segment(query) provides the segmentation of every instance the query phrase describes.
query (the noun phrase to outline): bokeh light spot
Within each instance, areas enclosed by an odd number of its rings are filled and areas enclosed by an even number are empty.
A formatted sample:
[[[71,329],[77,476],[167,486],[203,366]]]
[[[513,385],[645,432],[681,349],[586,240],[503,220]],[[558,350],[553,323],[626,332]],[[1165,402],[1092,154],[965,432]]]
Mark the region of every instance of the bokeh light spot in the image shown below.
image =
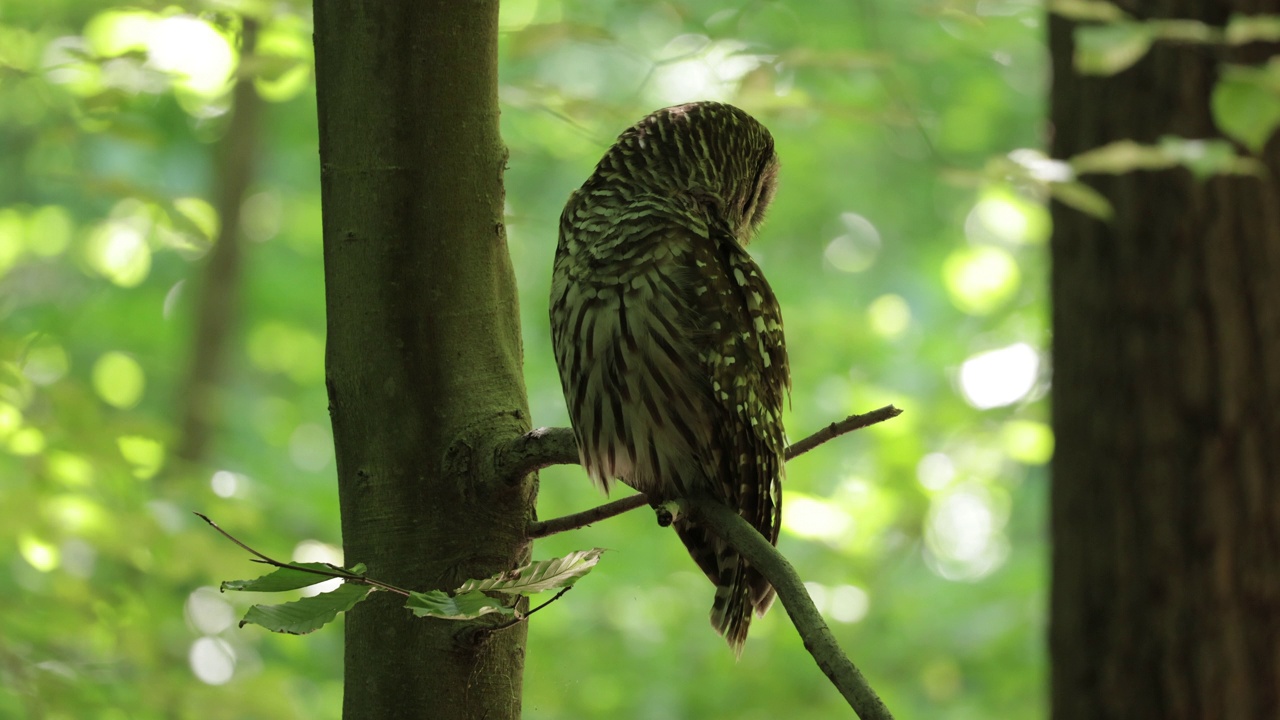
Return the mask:
[[[135,406],[142,397],[145,386],[145,374],[140,364],[130,356],[119,352],[109,352],[102,355],[94,364],[92,371],[92,381],[95,391],[103,401],[117,408],[127,409]]]
[[[225,641],[218,638],[202,637],[192,643],[189,653],[189,664],[195,676],[207,685],[223,685],[232,679],[236,664],[236,656],[230,645]]]
[[[190,625],[198,632],[205,635],[214,635],[232,626],[235,621],[234,609],[214,587],[199,587],[188,595],[185,605],[185,614]]]
[[[220,497],[229,498],[235,495],[239,485],[239,480],[236,474],[229,471],[221,470],[213,473],[210,483],[212,491]]]
[[[51,477],[68,487],[83,487],[92,483],[94,470],[91,462],[84,456],[64,451],[52,451],[46,455],[45,461],[47,469]]]
[[[118,286],[129,288],[135,287],[143,282],[149,273],[151,265],[151,253],[143,233],[135,222],[121,221],[109,221],[99,226],[91,235],[85,247],[86,260],[95,271]]]
[[[12,208],[0,209],[0,274],[5,272],[14,265],[23,250],[25,229],[21,214]]]
[[[867,313],[870,326],[875,333],[887,339],[894,339],[901,336],[909,327],[912,316],[910,307],[905,299],[895,294],[885,294],[872,301],[868,307]]]
[[[828,613],[833,620],[843,623],[856,623],[863,619],[869,611],[870,598],[866,591],[853,585],[840,585],[831,590],[829,601]]]
[[[1019,343],[1004,348],[974,355],[963,362],[959,375],[960,390],[969,404],[977,409],[986,409],[1013,404],[1027,395],[1035,385],[1039,368],[1039,354],[1027,343]]]
[[[953,303],[964,312],[974,315],[983,315],[991,312],[1013,295],[1020,285],[1021,277],[1016,261],[1008,252],[996,247],[966,247],[955,251],[943,262],[943,280]]]
[[[1007,554],[1007,542],[1002,533],[1004,519],[996,510],[990,492],[978,485],[968,485],[933,500],[926,524],[926,538],[927,557],[934,572],[947,579],[973,581],[990,574],[1002,564]]]
[[[203,97],[213,97],[222,93],[230,80],[236,61],[236,55],[226,37],[206,22],[190,16],[171,16],[155,23],[147,40],[150,62],[155,68],[175,75],[175,85]]]
[[[44,433],[33,427],[24,427],[13,433],[8,440],[8,449],[12,454],[20,456],[35,456],[44,451],[46,444]]]
[[[835,268],[843,272],[854,273],[865,271],[874,264],[882,244],[880,233],[868,219],[856,213],[846,212],[839,217],[844,232],[829,242],[824,252],[824,258]]]
[[[160,441],[150,438],[139,436],[122,436],[117,439],[117,445],[123,458],[134,466],[133,473],[138,479],[147,479],[155,475],[163,464],[165,453],[165,447]]]
[[[58,548],[54,545],[44,541],[31,534],[23,534],[18,537],[18,546],[19,552],[25,561],[32,567],[41,572],[50,572],[58,567],[60,563],[60,554]]]
[[[936,452],[927,455],[921,459],[917,465],[917,479],[921,486],[935,492],[946,489],[956,477],[956,470],[953,462],[949,456],[944,453]]]
[[[325,469],[333,459],[333,440],[328,430],[320,425],[313,423],[306,423],[299,426],[293,433],[289,442],[289,455],[294,464],[301,469],[312,472],[318,472]]]
[[[22,419],[22,413],[18,408],[8,403],[0,402],[0,440],[6,439],[21,427]]]
[[[1051,459],[1054,451],[1054,435],[1052,429],[1045,423],[1021,420],[1005,422],[1001,430],[1001,439],[1004,450],[1013,460],[1032,465],[1043,465]]]
[[[52,257],[64,252],[69,245],[74,226],[68,211],[63,207],[52,205],[37,209],[27,218],[26,246],[28,251],[35,255],[43,257]]]
[[[1040,244],[1048,240],[1051,224],[1047,210],[1041,204],[1027,200],[1005,189],[988,190],[969,213],[965,223],[966,236],[972,241],[981,242],[995,240],[1018,244]]]
[[[792,491],[783,507],[783,527],[792,533],[802,537],[829,542],[837,542],[844,539],[853,531],[853,520],[849,514],[832,502]]]
[[[63,347],[50,336],[37,333],[28,336],[22,367],[23,374],[32,382],[38,385],[51,385],[65,376],[69,369],[70,362],[67,354]]]

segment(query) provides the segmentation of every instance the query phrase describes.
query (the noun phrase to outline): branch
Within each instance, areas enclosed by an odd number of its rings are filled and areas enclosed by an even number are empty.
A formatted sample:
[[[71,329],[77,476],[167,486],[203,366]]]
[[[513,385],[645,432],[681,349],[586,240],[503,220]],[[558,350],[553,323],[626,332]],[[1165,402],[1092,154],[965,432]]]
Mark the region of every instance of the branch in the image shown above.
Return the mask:
[[[330,570],[326,571],[284,562],[278,561],[254,549],[238,539],[225,530],[203,513],[192,512],[229,540],[257,558],[254,562],[260,562],[277,568],[288,569],[330,578],[341,579],[348,582],[373,586],[406,597],[410,596],[410,591],[374,579],[328,563],[324,563]]]
[[[681,502],[690,513],[733,547],[770,582],[809,651],[822,671],[841,693],[861,720],[892,720],[892,715],[859,671],[844,653],[809,596],[799,575],[780,552],[733,510],[718,502],[704,497],[691,497]]]
[[[575,464],[579,462],[573,432],[566,428],[549,428],[543,427],[522,435],[499,450],[500,460],[504,458],[512,462],[499,466],[514,468],[520,475],[499,475],[517,480],[525,474],[556,464]],[[527,533],[530,540],[587,526],[608,518],[647,505],[646,495],[637,494],[584,511],[546,521],[530,523]],[[863,414],[853,415],[834,423],[787,447],[785,457],[788,461],[844,434],[879,423],[900,415],[902,411],[891,405]]]
[[[573,431],[569,428],[540,427],[524,434],[499,447],[495,459],[496,477],[515,483],[530,473],[554,465],[579,465],[580,459]]]
[[[790,460],[815,448],[820,445],[841,435],[891,419],[901,414],[901,410],[892,405],[888,405],[862,415],[852,415],[841,421],[832,424],[789,446],[786,451],[786,459]]]
[[[587,526],[616,515],[644,506],[649,502],[645,494],[635,494],[588,510],[546,521],[529,523],[527,535],[531,540]]]

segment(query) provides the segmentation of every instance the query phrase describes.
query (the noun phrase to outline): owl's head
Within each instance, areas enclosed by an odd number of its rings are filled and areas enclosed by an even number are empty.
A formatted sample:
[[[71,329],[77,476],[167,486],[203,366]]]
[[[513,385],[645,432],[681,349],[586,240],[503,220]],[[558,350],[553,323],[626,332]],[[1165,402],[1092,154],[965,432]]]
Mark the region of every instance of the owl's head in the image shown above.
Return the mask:
[[[762,221],[775,192],[779,165],[771,134],[760,122],[739,108],[719,102],[698,102],[661,109],[649,115],[621,134],[613,148],[602,160],[596,172],[606,171],[616,181],[629,181],[635,191],[670,194],[675,201],[692,199],[722,220],[744,245]]]

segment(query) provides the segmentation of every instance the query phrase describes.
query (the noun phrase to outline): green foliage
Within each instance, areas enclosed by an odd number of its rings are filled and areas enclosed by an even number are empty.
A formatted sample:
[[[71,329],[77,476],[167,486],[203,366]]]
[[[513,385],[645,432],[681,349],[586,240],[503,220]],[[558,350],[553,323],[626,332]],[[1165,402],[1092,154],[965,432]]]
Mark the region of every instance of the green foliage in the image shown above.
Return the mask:
[[[1224,132],[1236,139],[1255,152],[1260,152],[1280,124],[1280,59],[1274,58],[1265,66],[1260,68],[1228,66],[1224,76],[1215,86],[1211,104],[1215,120]]]
[[[1052,12],[1083,23],[1075,29],[1075,69],[1084,74],[1109,75],[1122,72],[1143,58],[1157,42],[1211,46],[1228,46],[1280,41],[1280,15],[1232,15],[1225,27],[1216,27],[1197,21],[1173,19],[1135,21],[1115,5],[1099,0],[1054,0],[1048,5]],[[1258,154],[1280,125],[1280,60],[1273,58],[1264,67],[1223,66],[1222,78],[1215,85],[1211,104],[1216,124],[1228,135]],[[1112,166],[1113,171],[1123,172],[1146,167],[1163,166],[1161,156],[1175,164],[1186,164],[1198,175],[1242,172],[1240,164],[1231,161],[1235,154],[1230,148],[1220,148],[1208,162],[1180,162],[1167,149],[1167,142],[1159,149],[1152,149],[1144,156],[1130,152],[1132,163]],[[1245,172],[1257,172],[1255,163]],[[1079,208],[1088,211],[1087,202]]]
[[[274,632],[297,635],[310,633],[333,621],[338,613],[348,611],[369,594],[374,589],[370,586],[351,582],[345,582],[334,590],[303,598],[299,600],[275,605],[252,605],[238,625],[255,624]]]
[[[469,620],[493,613],[505,615],[514,615],[514,608],[503,604],[500,600],[490,597],[479,591],[468,592],[452,595],[438,591],[425,592],[412,592],[406,605],[416,616],[455,620]]]
[[[458,593],[479,592],[494,592],[506,594],[530,594],[571,587],[597,564],[604,550],[600,548],[573,552],[563,557],[535,562],[512,571],[481,580],[470,580],[458,588]]]
[[[324,563],[296,563],[286,567],[278,568],[267,575],[245,580],[223,581],[220,585],[220,590],[225,591],[278,592],[299,589],[312,586],[335,577],[333,567]]]
[[[322,253],[309,11],[304,4],[117,5],[99,0],[11,0],[0,20],[0,353],[0,717],[337,718],[341,707],[341,633],[335,627],[299,638],[235,629],[250,600],[215,588],[243,571],[243,555],[188,514],[199,509],[296,562],[343,564],[325,390]],[[773,130],[783,164],[780,193],[753,251],[783,305],[795,387],[786,423],[793,440],[846,415],[894,403],[903,416],[826,445],[788,464],[781,547],[804,577],[840,640],[899,717],[1036,717],[1044,714],[1045,464],[1053,451],[1046,410],[1045,202],[1049,195],[1101,210],[1064,164],[1040,153],[1045,67],[1039,2],[637,2],[629,0],[509,0],[502,5],[502,131],[509,148],[507,236],[521,291],[527,381],[535,424],[568,422],[548,340],[546,299],[559,210],[620,129],[662,104],[720,98],[747,108]],[[538,542],[538,556],[609,546],[612,560],[572,595],[530,618],[525,717],[830,717],[847,712],[777,609],[756,623],[740,663],[706,624],[712,590],[673,534],[642,511]],[[235,327],[219,392],[196,399],[184,383],[196,349],[195,303],[218,228],[219,154],[228,121],[226,88],[237,72],[251,76],[266,105],[256,177],[242,206],[243,276],[224,293]],[[538,517],[565,515],[601,502],[578,468],[542,472]],[[179,410],[194,401],[218,429],[210,456],[195,465],[179,459]],[[1254,119],[1223,128],[1251,144],[1269,121],[1264,104],[1228,96],[1220,113]],[[259,20],[259,55],[239,66],[239,10]]]

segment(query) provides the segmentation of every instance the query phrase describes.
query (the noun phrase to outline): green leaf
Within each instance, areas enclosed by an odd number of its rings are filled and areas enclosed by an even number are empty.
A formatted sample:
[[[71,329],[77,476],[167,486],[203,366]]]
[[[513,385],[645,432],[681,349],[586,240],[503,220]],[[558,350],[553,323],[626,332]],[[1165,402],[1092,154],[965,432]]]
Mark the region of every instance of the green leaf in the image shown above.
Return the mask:
[[[1117,6],[1103,0],[1051,0],[1048,4],[1048,10],[1053,13],[1066,18],[1079,21],[1112,22],[1127,20],[1129,16]]]
[[[296,567],[312,569],[325,572],[325,575],[291,568],[279,568],[263,576],[254,579],[227,581],[221,583],[221,591],[279,592],[311,586],[332,579],[334,571],[325,563],[294,563]]]
[[[373,587],[363,584],[347,582],[334,591],[320,594],[293,602],[275,605],[253,605],[238,625],[257,624],[273,632],[299,635],[310,633],[334,620],[339,612],[347,611],[369,594]]]
[[[1241,45],[1256,42],[1275,42],[1280,41],[1280,15],[1251,15],[1233,14],[1229,20],[1225,33],[1225,38],[1228,43],[1235,45]]]
[[[1114,216],[1114,208],[1105,196],[1084,183],[1077,181],[1048,183],[1048,188],[1051,196],[1055,199],[1064,204],[1099,220],[1108,221]]]
[[[1219,174],[1258,174],[1264,171],[1256,159],[1239,156],[1229,142],[1221,139],[1193,139],[1165,136],[1155,145],[1140,144],[1131,140],[1116,141],[1084,152],[1068,160],[1076,174],[1122,174],[1138,170],[1162,170],[1180,166],[1186,167],[1200,179]]]
[[[1079,27],[1075,32],[1075,67],[1081,74],[1110,75],[1118,73],[1133,65],[1149,51],[1155,36],[1152,26],[1142,23],[1120,22],[1111,24]]]
[[[481,580],[469,580],[458,589],[457,593],[467,593],[472,591],[499,592],[511,594],[530,594],[572,586],[577,580],[589,572],[598,561],[604,549],[597,548],[590,550],[573,552],[563,557],[540,561]]]
[[[1266,171],[1262,163],[1253,158],[1239,156],[1231,143],[1222,139],[1198,140],[1170,136],[1160,137],[1159,147],[1176,162],[1189,169],[1197,178],[1202,180],[1215,175],[1264,175]]]
[[[1261,152],[1280,122],[1280,69],[1274,64],[1266,69],[1235,67],[1228,67],[1223,78],[1216,85],[1212,95],[1211,106],[1215,122],[1225,133],[1241,142],[1255,152]]]
[[[417,617],[435,617],[444,619],[463,620],[472,619],[495,612],[504,615],[514,615],[514,608],[503,605],[500,600],[487,596],[478,591],[459,594],[454,596],[439,590],[423,593],[411,592],[405,607],[411,610]]]

